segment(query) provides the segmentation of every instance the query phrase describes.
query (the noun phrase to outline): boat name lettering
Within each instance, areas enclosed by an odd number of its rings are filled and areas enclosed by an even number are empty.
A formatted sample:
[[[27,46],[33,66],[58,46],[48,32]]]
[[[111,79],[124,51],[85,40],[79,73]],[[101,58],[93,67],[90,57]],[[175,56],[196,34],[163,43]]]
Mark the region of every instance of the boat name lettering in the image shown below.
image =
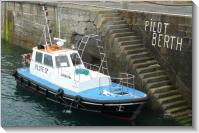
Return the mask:
[[[42,72],[47,74],[48,70],[49,69],[42,66],[36,64],[35,67],[35,69]]]
[[[66,78],[70,79],[72,78],[68,75],[62,73],[61,76]]]

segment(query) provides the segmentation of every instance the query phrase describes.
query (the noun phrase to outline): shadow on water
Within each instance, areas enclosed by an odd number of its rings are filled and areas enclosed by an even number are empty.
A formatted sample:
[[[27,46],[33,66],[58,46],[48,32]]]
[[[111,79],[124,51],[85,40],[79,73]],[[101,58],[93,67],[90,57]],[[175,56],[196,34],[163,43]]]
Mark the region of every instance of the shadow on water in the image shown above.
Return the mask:
[[[36,94],[23,89],[24,88],[17,87],[17,92],[16,90],[15,95],[24,97],[23,100],[23,102],[33,103],[37,103],[38,107],[36,110],[39,111],[41,111],[45,113],[49,116],[53,117],[54,121],[54,125],[58,125],[63,126],[61,125],[78,126],[88,126],[92,125],[95,126],[99,125],[108,126],[115,125],[119,126],[120,125],[122,126],[127,125],[131,125],[128,122],[110,118],[109,117],[93,113],[85,112],[76,110],[72,110],[71,114],[66,111],[70,108],[67,108],[65,107],[47,100],[42,96]]]
[[[83,126],[114,126],[129,126],[133,124],[131,122],[117,119],[98,114],[85,112],[81,111],[73,110],[72,113],[67,113],[67,109],[62,106],[47,100],[43,97],[18,87],[16,87],[16,82],[13,76],[12,77],[12,72],[17,68],[22,67],[21,60],[21,54],[31,52],[11,44],[6,48],[2,42],[1,57],[1,108],[2,117],[1,120],[2,126],[6,127],[11,126],[17,127],[18,126],[76,126],[74,125]],[[170,125],[177,125],[173,120],[163,117],[163,115],[154,113],[144,108],[141,113],[136,119],[133,125],[139,126]]]

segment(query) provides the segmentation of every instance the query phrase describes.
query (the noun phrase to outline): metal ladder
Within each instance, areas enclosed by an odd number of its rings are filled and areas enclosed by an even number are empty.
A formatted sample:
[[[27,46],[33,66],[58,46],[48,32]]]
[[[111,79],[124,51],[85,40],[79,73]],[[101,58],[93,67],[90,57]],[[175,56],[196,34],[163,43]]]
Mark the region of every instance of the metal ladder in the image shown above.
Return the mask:
[[[85,50],[85,48],[90,38],[90,37],[91,36],[87,35],[83,37],[82,38],[80,42],[78,47],[78,51],[82,53],[79,53],[80,55],[81,60],[83,55],[83,54]]]
[[[99,71],[101,70],[103,74],[109,75],[108,67],[106,54],[105,53],[104,47],[102,45],[98,44],[97,46],[99,51],[101,62],[98,72]]]
[[[123,88],[123,86],[132,87],[134,89],[133,94],[135,97],[135,83],[134,85],[135,80],[134,82],[135,78],[134,80],[135,76],[134,75],[127,73],[120,73],[120,78],[121,76],[119,83],[122,87],[122,89],[121,87],[122,91],[124,91]],[[131,78],[132,82],[130,80]]]
[[[99,35],[91,34],[90,35],[86,35],[83,37],[82,38],[80,42],[78,48],[79,53],[80,51],[80,57],[82,58],[84,52],[87,44],[90,39],[95,39],[97,42],[97,47],[100,55],[101,63],[98,71],[100,72],[100,71],[104,74],[109,75],[107,60],[104,48],[102,44],[98,42],[101,42],[100,36]]]

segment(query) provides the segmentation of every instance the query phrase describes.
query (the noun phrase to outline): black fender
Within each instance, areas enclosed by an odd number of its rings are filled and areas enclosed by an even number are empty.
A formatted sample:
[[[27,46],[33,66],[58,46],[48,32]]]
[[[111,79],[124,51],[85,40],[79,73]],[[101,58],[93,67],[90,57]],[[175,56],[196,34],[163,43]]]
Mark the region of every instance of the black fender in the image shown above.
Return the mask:
[[[56,96],[59,97],[61,96],[62,98],[64,94],[64,90],[61,88],[59,88],[56,93]]]
[[[74,100],[76,103],[80,103],[82,101],[82,97],[78,95],[76,96],[75,96]]]

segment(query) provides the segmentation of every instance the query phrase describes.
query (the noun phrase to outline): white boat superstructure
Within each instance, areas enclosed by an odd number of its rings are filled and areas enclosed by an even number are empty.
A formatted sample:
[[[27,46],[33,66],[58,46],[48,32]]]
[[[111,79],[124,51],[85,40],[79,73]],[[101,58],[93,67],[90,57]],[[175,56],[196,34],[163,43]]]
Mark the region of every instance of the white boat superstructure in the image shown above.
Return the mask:
[[[79,92],[92,88],[95,88],[101,86],[110,86],[111,84],[111,80],[110,76],[105,75],[97,71],[95,71],[85,68],[85,67],[81,59],[77,50],[68,49],[62,48],[60,48],[54,45],[46,49],[38,49],[38,47],[34,47],[33,50],[32,57],[30,65],[30,73],[36,76],[40,77],[64,88],[67,88],[72,91]],[[53,47],[57,47],[55,49],[51,48]]]

